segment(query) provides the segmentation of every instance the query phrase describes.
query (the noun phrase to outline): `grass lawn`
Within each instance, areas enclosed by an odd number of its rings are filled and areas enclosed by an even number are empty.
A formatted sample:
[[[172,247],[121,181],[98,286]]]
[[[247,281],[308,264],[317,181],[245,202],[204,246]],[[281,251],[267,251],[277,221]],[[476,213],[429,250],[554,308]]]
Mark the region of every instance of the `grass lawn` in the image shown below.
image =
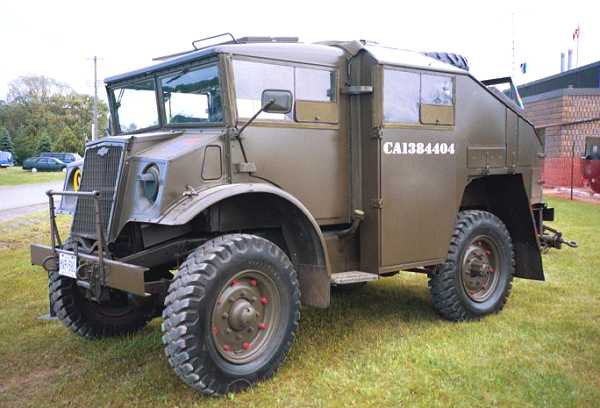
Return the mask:
[[[45,274],[38,268],[30,267],[26,243],[48,241],[48,230],[45,213],[0,226],[0,406],[158,406],[173,407],[258,406],[263,407],[348,406],[513,406],[598,407],[600,401],[600,206],[551,198],[558,219],[555,224],[567,237],[580,243],[580,249],[565,249],[545,254],[546,283],[516,279],[511,297],[504,311],[477,322],[455,324],[443,321],[433,312],[425,277],[408,273],[375,282],[354,293],[334,296],[329,310],[304,309],[297,338],[287,361],[274,378],[246,392],[226,398],[206,398],[194,393],[178,379],[168,366],[161,346],[160,321],[156,320],[140,333],[128,338],[86,341],[70,333],[60,323],[35,320],[48,307]],[[67,228],[67,219],[61,219],[61,228]]]
[[[0,186],[8,186],[24,184],[44,183],[47,182],[64,180],[65,174],[62,172],[38,172],[34,173],[16,166],[14,167],[0,169]]]

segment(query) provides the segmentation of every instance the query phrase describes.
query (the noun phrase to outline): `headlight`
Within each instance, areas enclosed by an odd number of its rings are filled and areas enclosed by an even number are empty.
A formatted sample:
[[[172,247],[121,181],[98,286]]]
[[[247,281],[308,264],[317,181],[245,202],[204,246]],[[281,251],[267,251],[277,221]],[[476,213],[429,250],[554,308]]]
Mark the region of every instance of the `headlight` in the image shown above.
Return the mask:
[[[156,201],[159,189],[160,172],[158,168],[155,164],[153,164],[146,167],[140,176],[139,180],[142,184],[142,190],[143,194],[148,200],[152,202]]]
[[[81,182],[81,171],[79,167],[77,167],[73,172],[72,181],[73,191],[77,192],[79,190]]]

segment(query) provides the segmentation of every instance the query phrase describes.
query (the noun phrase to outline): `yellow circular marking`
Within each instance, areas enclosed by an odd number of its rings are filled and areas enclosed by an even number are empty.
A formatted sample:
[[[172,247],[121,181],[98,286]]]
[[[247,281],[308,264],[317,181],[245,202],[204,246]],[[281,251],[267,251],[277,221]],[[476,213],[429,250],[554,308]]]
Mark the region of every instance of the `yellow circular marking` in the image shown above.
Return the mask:
[[[76,168],[74,171],[73,178],[73,189],[75,192],[79,191],[81,180],[81,172],[80,168]]]

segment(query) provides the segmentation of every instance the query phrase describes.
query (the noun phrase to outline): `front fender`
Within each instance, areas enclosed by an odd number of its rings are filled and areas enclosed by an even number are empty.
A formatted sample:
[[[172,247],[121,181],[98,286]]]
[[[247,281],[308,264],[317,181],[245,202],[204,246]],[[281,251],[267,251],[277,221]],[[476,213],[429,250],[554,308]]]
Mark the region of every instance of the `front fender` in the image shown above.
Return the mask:
[[[243,195],[260,194],[266,194],[284,202],[288,206],[298,211],[289,211],[290,223],[286,239],[290,250],[290,256],[298,273],[302,294],[302,300],[304,304],[318,307],[328,307],[330,299],[330,279],[331,269],[324,237],[318,224],[310,212],[297,198],[285,191],[269,184],[257,183],[246,183],[242,184],[227,184],[217,186],[186,196],[170,207],[161,217],[154,221],[159,224],[176,226],[187,224],[199,214],[213,205],[230,198]]]

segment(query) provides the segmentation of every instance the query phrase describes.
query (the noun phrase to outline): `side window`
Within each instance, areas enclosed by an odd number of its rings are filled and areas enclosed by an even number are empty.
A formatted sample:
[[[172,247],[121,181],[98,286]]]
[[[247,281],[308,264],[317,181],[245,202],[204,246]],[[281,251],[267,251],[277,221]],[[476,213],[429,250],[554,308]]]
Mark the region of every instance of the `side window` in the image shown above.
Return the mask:
[[[239,60],[233,60],[236,95],[236,105],[239,118],[251,118],[261,107],[261,98],[263,90],[268,89],[275,89],[288,90],[293,93],[294,89],[294,68],[289,66],[263,63]],[[289,121],[293,120],[292,114],[279,114],[262,112],[257,119],[278,120],[285,120]]]
[[[449,76],[422,74],[421,79],[421,123],[435,125],[454,125],[454,99],[453,78]]]
[[[295,67],[295,88],[297,100],[295,106],[295,118],[297,122],[320,123],[325,123],[334,124],[338,122],[338,107],[336,101],[336,75],[335,71],[313,68]]]
[[[424,74],[387,69],[384,72],[383,106],[385,122],[390,123],[443,125],[454,125],[454,82],[451,76]]]
[[[453,82],[451,77],[434,75],[427,75],[423,74],[421,80],[422,84],[421,97],[422,104],[441,105],[453,105]]]
[[[335,72],[321,69],[304,68],[299,67],[295,68],[296,90],[296,98],[299,100],[317,101],[326,102],[335,102],[336,98],[336,91]]]
[[[384,80],[383,99],[384,121],[394,123],[406,123],[411,124],[419,122],[420,77],[421,76],[417,73],[385,69],[384,74]]]

